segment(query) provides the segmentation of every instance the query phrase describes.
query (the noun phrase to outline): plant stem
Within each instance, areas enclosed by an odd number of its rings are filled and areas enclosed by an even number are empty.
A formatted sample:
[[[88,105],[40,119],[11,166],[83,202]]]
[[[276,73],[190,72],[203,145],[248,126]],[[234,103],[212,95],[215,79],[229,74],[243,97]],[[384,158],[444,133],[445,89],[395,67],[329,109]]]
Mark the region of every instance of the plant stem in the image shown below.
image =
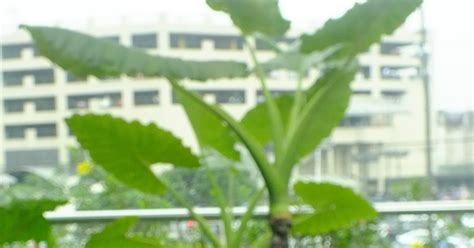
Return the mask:
[[[294,125],[295,128],[289,129],[287,140],[287,150],[280,169],[280,175],[285,176],[284,181],[288,183],[291,175],[291,171],[294,165],[298,159],[298,143],[300,139],[304,136],[306,131],[301,128],[304,124],[310,118],[312,113],[316,107],[322,108],[325,106],[320,106],[320,101],[325,97],[327,92],[333,90],[334,85],[338,83],[338,81],[342,75],[338,73],[336,76],[331,78],[313,94],[305,105],[299,113]],[[352,59],[348,59],[343,63],[341,68],[348,68],[355,61]]]
[[[291,227],[292,223],[291,220],[285,219],[278,219],[272,218],[270,222],[270,226],[272,231],[271,246],[273,248],[288,248],[289,246],[289,231]]]
[[[242,217],[240,223],[240,225],[235,234],[234,237],[233,241],[229,247],[233,248],[237,248],[240,247],[242,240],[243,234],[245,231],[247,227],[248,222],[251,220],[253,213],[254,210],[257,205],[257,204],[264,192],[266,188],[262,187],[254,196],[248,203],[248,207],[245,213]]]
[[[266,105],[269,113],[269,117],[271,122],[272,131],[274,142],[275,150],[274,152],[276,160],[278,162],[280,157],[283,153],[284,137],[284,130],[281,116],[275,101],[267,87],[265,74],[257,58],[255,48],[251,44],[247,36],[244,40],[247,47],[250,53],[252,60],[254,64],[256,75],[259,80],[261,84],[262,90],[266,100]]]
[[[165,183],[164,183],[166,187],[172,196],[177,202],[188,210],[191,216],[198,224],[204,235],[208,237],[214,247],[218,248],[222,247],[222,246],[219,240],[216,236],[211,230],[205,219],[194,211],[192,206],[176,191],[171,187]]]
[[[209,167],[208,165],[207,167],[207,174],[211,184],[214,197],[221,211],[221,217],[224,225],[224,229],[226,237],[226,243],[228,244],[232,243],[233,238],[232,232],[233,234],[232,225],[232,212],[229,212],[229,207],[224,197],[216,179],[213,173]]]
[[[290,114],[289,122],[288,127],[288,132],[285,138],[285,144],[289,145],[288,144],[291,139],[291,134],[295,132],[299,120],[298,117],[299,111],[300,113],[301,106],[304,101],[305,96],[302,90],[303,73],[300,69],[298,72],[298,77],[297,84],[294,101],[292,107]],[[281,161],[282,162],[278,165],[278,169],[279,168],[285,167],[284,162],[285,161]],[[289,147],[285,146],[285,151],[288,151]],[[286,154],[284,154],[284,157],[286,157]]]

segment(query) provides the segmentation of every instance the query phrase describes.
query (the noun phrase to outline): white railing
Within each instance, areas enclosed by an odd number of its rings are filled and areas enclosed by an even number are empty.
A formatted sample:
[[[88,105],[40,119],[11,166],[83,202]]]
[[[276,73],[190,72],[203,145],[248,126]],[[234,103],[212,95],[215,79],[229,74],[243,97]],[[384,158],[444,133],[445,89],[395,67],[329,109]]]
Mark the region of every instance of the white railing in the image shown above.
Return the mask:
[[[141,219],[158,220],[177,220],[190,218],[189,212],[183,208],[169,208],[165,209],[138,209],[116,210],[80,211],[63,211],[45,212],[46,219],[54,223],[72,223],[81,222],[104,221],[108,221],[128,216],[136,216]],[[391,202],[375,203],[374,205],[377,211],[382,215],[419,214],[451,214],[474,213],[474,201],[418,201],[414,202]],[[195,208],[195,212],[208,219],[220,219],[220,209],[215,207],[207,208]],[[264,218],[268,216],[269,210],[268,206],[259,206],[254,211],[254,218]],[[240,217],[246,212],[246,207],[233,207],[233,212],[235,217]],[[305,213],[309,211],[308,207],[291,208],[292,213]]]

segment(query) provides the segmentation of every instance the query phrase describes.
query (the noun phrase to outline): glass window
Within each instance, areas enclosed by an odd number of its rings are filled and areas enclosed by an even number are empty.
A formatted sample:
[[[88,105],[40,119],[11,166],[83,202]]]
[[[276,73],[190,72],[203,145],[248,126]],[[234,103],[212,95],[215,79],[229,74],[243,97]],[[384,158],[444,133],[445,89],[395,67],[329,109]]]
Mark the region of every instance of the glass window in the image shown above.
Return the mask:
[[[55,166],[59,164],[58,149],[37,149],[35,150],[18,150],[6,151],[5,156],[6,154],[6,161],[7,169],[10,171],[20,170],[19,166]]]
[[[382,66],[381,69],[381,76],[383,79],[400,80],[401,78],[401,76],[400,69],[404,68],[403,67],[395,66]]]
[[[370,116],[347,116],[340,122],[340,126],[345,127],[359,127],[370,126]]]
[[[11,71],[7,71],[3,72],[3,74],[5,86],[18,86],[22,85],[24,76],[30,75],[34,77],[35,84],[49,84],[54,83],[54,71],[51,69],[39,69],[37,70],[25,70]]]
[[[56,137],[56,125],[54,124],[43,124],[39,125],[34,125],[30,127],[36,129],[36,136],[39,137]]]
[[[397,102],[399,102],[405,94],[407,92],[400,90],[382,90],[381,93],[383,98]]]
[[[159,96],[159,92],[157,91],[136,91],[138,92],[134,92],[134,101],[135,105],[155,105],[159,104],[160,101]]]
[[[38,51],[35,45],[28,43],[25,43],[21,44],[13,44],[3,45],[1,46],[2,52],[2,58],[4,59],[21,58],[21,54],[23,50],[23,49],[32,48],[35,56],[39,55],[38,54]]]
[[[170,36],[170,47],[173,48],[188,48],[197,49],[201,48],[201,42],[203,38],[202,35],[196,34],[176,33],[171,33]]]
[[[380,53],[386,55],[400,55],[401,53],[401,49],[405,46],[410,45],[410,43],[404,42],[391,42],[385,41],[380,44]]]
[[[98,101],[98,107],[103,108],[122,107],[122,99],[120,93],[105,93],[103,94],[94,94],[80,95],[76,95],[68,96],[67,100],[69,109],[88,109],[90,104],[90,100],[94,100]]]
[[[380,68],[381,72],[381,76],[383,79],[394,80],[400,80],[404,78],[412,80],[418,79],[420,75],[420,71],[418,67],[408,66],[383,66]]]
[[[35,129],[37,138],[38,137],[55,137],[56,135],[56,125],[54,124],[37,124],[33,125],[22,125],[6,126],[5,129],[6,137],[9,139],[16,139],[25,138],[25,130],[30,129]]]
[[[8,87],[9,86],[21,86],[23,81],[23,76],[26,74],[22,71],[4,71],[3,74],[4,86]]]
[[[240,50],[243,49],[243,44],[244,42],[242,37],[234,36],[228,36],[220,35],[222,36],[213,35],[211,36],[207,36],[206,38],[212,39],[214,42],[214,48],[217,49],[235,50],[238,49]]]
[[[245,91],[241,90],[195,90],[195,92],[201,95],[204,99],[208,99],[212,98],[212,102],[210,103],[232,104],[241,104],[245,103],[246,100],[245,95]],[[179,103],[177,97],[173,91],[172,102],[175,103]]]
[[[369,90],[352,90],[352,94],[355,96],[369,96],[371,95],[371,91]]]
[[[20,99],[12,99],[10,100],[4,100],[4,106],[5,112],[9,113],[22,112],[24,111],[24,100]]]
[[[245,93],[242,89],[242,91],[232,90],[221,90],[217,91],[211,91],[212,94],[215,94],[217,103],[230,104],[241,104],[245,103]]]
[[[53,97],[47,97],[45,98],[40,98],[34,99],[35,107],[36,111],[44,111],[55,110],[55,98]]]
[[[350,116],[352,115],[347,116],[340,122],[339,126],[344,127],[359,127],[380,126],[387,126],[392,124],[392,119],[393,121],[392,115],[386,114],[374,114],[370,115],[358,115]]]
[[[66,74],[66,81],[69,83],[74,83],[83,82],[87,81],[87,78],[85,77],[78,77],[73,74],[74,73],[68,72]]]
[[[290,94],[294,91],[290,90],[270,90],[270,94],[274,97],[277,97],[286,94]],[[265,98],[262,90],[258,90],[257,93],[256,98],[257,96],[257,103],[259,103],[264,102]]]
[[[361,72],[365,80],[366,79],[370,79],[371,75],[371,70],[370,66],[362,66],[360,69],[360,74]]]
[[[132,35],[132,46],[138,48],[156,48],[158,47],[157,34],[153,33],[149,33],[151,34],[138,34]]]
[[[7,139],[20,139],[25,138],[25,126],[5,126],[5,135]]]
[[[54,83],[54,71],[51,69],[42,69],[40,70],[32,70],[31,72],[35,79],[35,84],[50,84]]]

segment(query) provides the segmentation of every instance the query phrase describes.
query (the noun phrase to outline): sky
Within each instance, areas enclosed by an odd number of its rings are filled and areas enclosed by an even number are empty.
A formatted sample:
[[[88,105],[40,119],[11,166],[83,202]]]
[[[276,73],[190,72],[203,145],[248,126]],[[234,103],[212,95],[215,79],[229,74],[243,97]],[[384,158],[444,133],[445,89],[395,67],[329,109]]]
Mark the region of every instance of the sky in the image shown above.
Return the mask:
[[[81,28],[92,22],[99,26],[117,25],[124,21],[131,24],[158,23],[158,18],[164,16],[171,21],[188,22],[204,22],[209,21],[221,23],[230,23],[225,14],[214,12],[207,7],[204,0],[123,0],[119,1],[103,0],[83,0],[77,1],[55,0],[1,0],[0,8],[1,36],[14,32],[19,24],[48,25],[58,25],[70,28]],[[429,33],[430,69],[432,88],[433,107],[438,110],[461,111],[468,109],[474,110],[474,30],[472,26],[474,19],[472,12],[474,3],[470,0],[425,0],[424,7],[427,28]],[[340,16],[357,1],[351,0],[280,0],[280,7],[285,18],[291,20],[293,26],[305,30],[312,30],[316,27],[322,25],[328,18]],[[411,29],[415,30],[419,29],[419,16],[415,13],[409,20],[407,26]]]

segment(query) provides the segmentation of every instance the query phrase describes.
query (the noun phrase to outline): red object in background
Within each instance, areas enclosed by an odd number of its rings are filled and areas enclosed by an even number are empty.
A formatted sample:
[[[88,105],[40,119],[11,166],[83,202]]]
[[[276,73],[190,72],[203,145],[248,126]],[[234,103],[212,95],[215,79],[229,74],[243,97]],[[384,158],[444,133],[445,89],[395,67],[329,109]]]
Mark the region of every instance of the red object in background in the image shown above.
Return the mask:
[[[190,220],[189,219],[186,223],[187,228],[191,229],[192,227],[193,229],[195,224],[194,221]]]

